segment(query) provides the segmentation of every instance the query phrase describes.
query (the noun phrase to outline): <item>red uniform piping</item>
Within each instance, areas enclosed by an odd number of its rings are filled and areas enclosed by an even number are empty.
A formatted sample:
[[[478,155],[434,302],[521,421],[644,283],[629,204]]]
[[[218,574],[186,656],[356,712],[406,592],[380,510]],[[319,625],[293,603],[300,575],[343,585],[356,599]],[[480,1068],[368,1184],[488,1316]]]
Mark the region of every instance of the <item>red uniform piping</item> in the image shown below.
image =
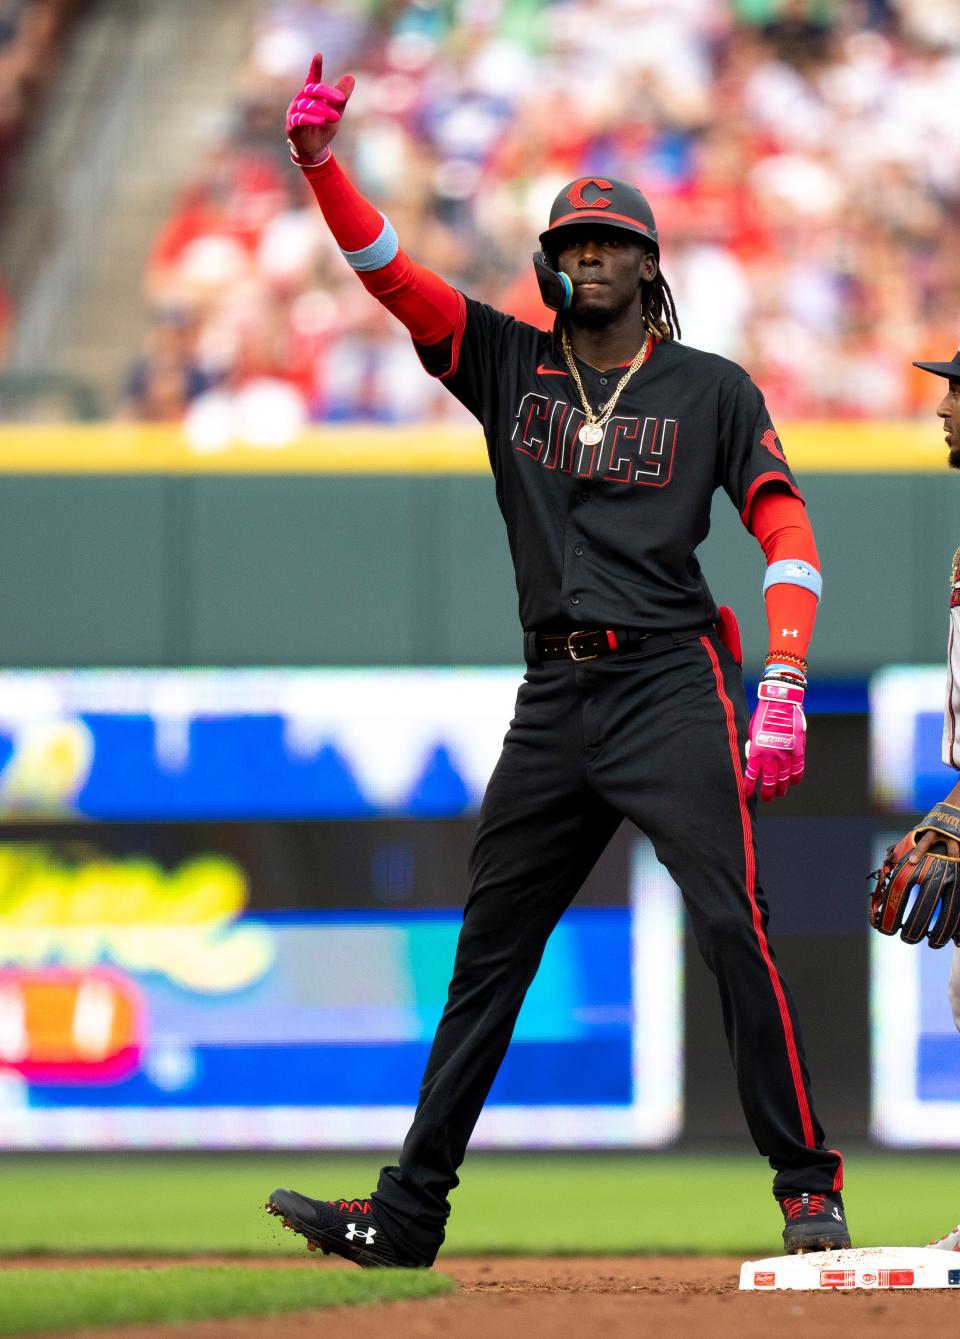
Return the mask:
[[[709,657],[713,671],[718,695],[724,710],[731,758],[737,783],[745,861],[745,886],[751,908],[753,928],[767,969],[779,1010],[805,1143],[810,1148],[816,1148],[812,1119],[803,1080],[797,1044],[782,983],[771,955],[755,894],[756,872],[750,818],[746,803],[733,706],[725,690],[719,661],[708,638],[704,635],[700,640]]]

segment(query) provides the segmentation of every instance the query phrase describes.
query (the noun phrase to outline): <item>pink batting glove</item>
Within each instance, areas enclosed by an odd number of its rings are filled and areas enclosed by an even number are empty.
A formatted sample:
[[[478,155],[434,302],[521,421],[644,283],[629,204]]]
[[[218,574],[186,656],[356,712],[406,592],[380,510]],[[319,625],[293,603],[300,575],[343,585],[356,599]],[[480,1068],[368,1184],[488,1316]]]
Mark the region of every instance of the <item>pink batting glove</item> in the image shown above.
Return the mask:
[[[747,795],[753,795],[759,778],[761,798],[766,801],[785,795],[790,785],[798,784],[803,775],[806,725],[803,710],[804,688],[772,677],[761,680],[758,689],[758,704],[750,723],[746,754],[745,788]]]
[[[313,59],[307,81],[288,107],[285,124],[285,129],[293,161],[299,165],[315,165],[327,157],[330,143],[336,134],[347,102],[355,87],[355,78],[349,74],[342,77],[334,87],[320,82],[322,71],[322,55],[318,52]]]

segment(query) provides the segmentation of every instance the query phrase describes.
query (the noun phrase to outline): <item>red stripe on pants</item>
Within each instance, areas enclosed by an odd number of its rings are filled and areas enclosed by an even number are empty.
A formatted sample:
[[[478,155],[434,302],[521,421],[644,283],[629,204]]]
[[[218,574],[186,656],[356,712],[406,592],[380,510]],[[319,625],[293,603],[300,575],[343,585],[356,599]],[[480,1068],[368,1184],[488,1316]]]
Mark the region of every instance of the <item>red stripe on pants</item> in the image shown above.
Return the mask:
[[[718,693],[725,715],[731,757],[737,783],[744,848],[747,895],[751,906],[753,926],[775,995],[782,1023],[790,1068],[798,1105],[805,1144],[812,1149],[816,1146],[811,1115],[803,1080],[793,1027],[781,981],[771,956],[755,894],[755,881],[756,875],[750,819],[746,803],[733,706],[725,691],[720,664],[715,651],[708,638],[704,636],[700,640],[710,659]]]

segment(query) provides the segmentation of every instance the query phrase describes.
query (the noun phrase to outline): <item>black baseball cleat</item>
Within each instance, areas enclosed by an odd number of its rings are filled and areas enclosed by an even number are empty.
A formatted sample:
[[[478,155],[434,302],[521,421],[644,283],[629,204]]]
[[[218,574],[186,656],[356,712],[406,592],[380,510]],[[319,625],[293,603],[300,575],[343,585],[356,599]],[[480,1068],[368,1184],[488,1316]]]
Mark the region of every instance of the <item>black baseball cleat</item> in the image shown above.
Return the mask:
[[[324,1254],[336,1254],[363,1267],[401,1267],[404,1263],[399,1258],[375,1219],[369,1199],[340,1199],[329,1201],[318,1201],[291,1190],[280,1188],[272,1192],[265,1206],[267,1212],[281,1219],[285,1228],[298,1232],[306,1238],[309,1251],[322,1250]]]
[[[785,1222],[783,1241],[785,1254],[799,1254],[808,1252],[849,1248],[851,1241],[844,1213],[842,1198],[839,1194],[803,1193],[783,1198],[780,1203]]]

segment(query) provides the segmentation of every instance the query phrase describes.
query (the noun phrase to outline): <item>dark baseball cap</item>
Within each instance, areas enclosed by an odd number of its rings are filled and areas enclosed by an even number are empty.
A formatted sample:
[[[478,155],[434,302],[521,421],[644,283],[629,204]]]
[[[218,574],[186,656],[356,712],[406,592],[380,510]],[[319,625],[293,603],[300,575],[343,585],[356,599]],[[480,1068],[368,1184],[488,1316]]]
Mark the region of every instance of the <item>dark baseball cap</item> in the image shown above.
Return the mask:
[[[636,234],[659,257],[658,235],[652,209],[643,194],[635,187],[623,181],[601,177],[581,177],[565,186],[554,200],[550,213],[549,227],[540,235],[541,246],[545,248],[556,243],[556,235],[566,229],[593,222]]]
[[[950,362],[914,362],[913,366],[940,376],[955,380],[960,381],[960,347]]]

